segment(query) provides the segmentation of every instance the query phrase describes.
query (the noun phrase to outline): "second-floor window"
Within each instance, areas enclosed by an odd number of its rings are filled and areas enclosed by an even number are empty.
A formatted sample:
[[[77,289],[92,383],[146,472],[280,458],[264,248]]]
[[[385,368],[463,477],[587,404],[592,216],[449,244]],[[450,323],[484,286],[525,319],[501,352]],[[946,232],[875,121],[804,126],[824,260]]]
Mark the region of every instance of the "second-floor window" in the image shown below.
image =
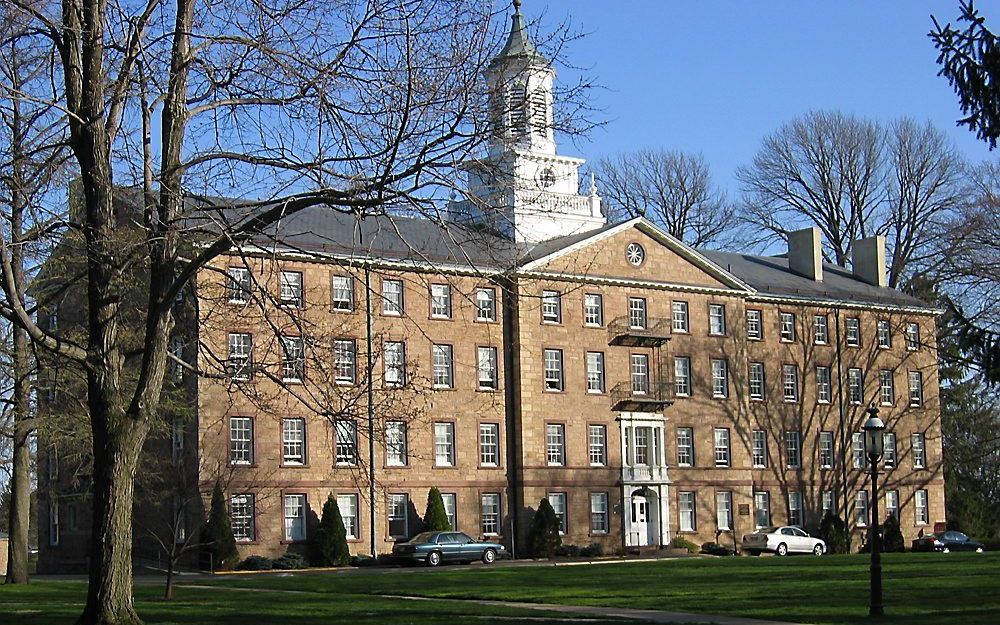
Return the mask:
[[[563,391],[563,363],[562,350],[556,349],[544,349],[544,388],[548,391]]]
[[[498,388],[497,363],[497,348],[493,347],[477,347],[477,354],[478,388],[486,390],[491,390]]]
[[[728,370],[727,361],[720,359],[711,359],[711,366],[713,389],[713,398],[724,398],[728,397]]]
[[[863,383],[862,372],[860,368],[848,368],[848,399],[851,404],[859,405],[863,403]]]
[[[820,468],[829,469],[833,467],[834,450],[833,441],[833,433],[828,431],[821,431],[819,438],[819,460]]]
[[[584,295],[584,324],[591,326],[599,326],[603,325],[603,307],[602,296],[599,294],[591,294],[589,293]]]
[[[335,423],[335,460],[336,464],[344,466],[355,466],[357,462],[358,441],[357,438],[357,425],[355,421],[351,420],[337,420]]]
[[[649,390],[649,368],[648,355],[642,354],[631,354],[631,386],[633,394],[646,394]]]
[[[922,372],[918,371],[908,371],[909,395],[909,402],[910,406],[917,407],[922,406],[923,402],[923,395]]]
[[[798,370],[796,365],[792,364],[786,364],[782,366],[783,388],[783,398],[785,401],[792,402],[798,401],[799,394],[798,375]]]
[[[303,296],[303,273],[295,271],[281,271],[279,275],[280,297],[280,303],[285,306],[302,307],[304,303]]]
[[[891,468],[895,467],[896,461],[896,435],[892,432],[883,432],[883,456],[884,466],[887,468]]]
[[[542,321],[548,323],[562,323],[561,302],[561,295],[558,291],[550,290],[544,290],[542,293]]]
[[[747,334],[747,338],[751,340],[762,340],[763,336],[762,315],[762,311],[755,309],[747,309],[746,314]]]
[[[453,349],[451,345],[432,345],[432,352],[433,384],[435,388],[452,388],[454,384],[453,371]]]
[[[387,466],[393,466],[397,467],[406,466],[408,460],[407,443],[407,434],[406,423],[402,421],[386,421],[386,440],[385,444],[386,448],[386,462]]]
[[[252,335],[248,333],[230,333],[228,337],[228,371],[230,376],[236,380],[249,380],[252,373]]]
[[[455,465],[455,427],[454,423],[448,422],[438,422],[434,424],[434,440],[435,464],[438,466],[450,467]]]
[[[230,464],[235,465],[251,465],[253,462],[253,450],[254,446],[253,437],[253,420],[249,417],[230,417]]]
[[[845,319],[845,336],[846,344],[851,347],[859,347],[861,342],[860,329],[860,319],[856,317],[849,317]]]
[[[586,357],[587,389],[588,393],[603,393],[605,389],[604,356],[604,352],[587,352]]]
[[[814,344],[828,344],[828,319],[826,315],[814,315]]]
[[[913,459],[913,465],[915,469],[919,469],[926,468],[927,464],[926,448],[925,443],[925,436],[921,433],[915,433],[911,435],[911,443]]]
[[[751,362],[749,365],[749,394],[751,399],[756,400],[764,400],[765,396],[765,382],[764,367],[763,363],[757,362]]]
[[[788,468],[801,468],[801,433],[798,431],[785,431],[786,447],[786,456]]]
[[[356,377],[356,342],[352,339],[336,339],[334,342],[334,351],[335,379],[338,384],[354,384]]]
[[[450,285],[444,284],[432,284],[430,287],[431,303],[431,318],[450,318],[452,307],[451,289]]]
[[[588,425],[588,451],[589,461],[591,466],[604,466],[606,463],[606,426],[602,425]]]
[[[397,316],[403,314],[404,307],[403,294],[403,284],[401,280],[391,279],[382,279],[382,313],[385,315],[392,315]]]
[[[832,398],[831,379],[831,369],[827,366],[816,366],[817,400],[820,403],[830,403]]]
[[[302,337],[286,336],[281,337],[282,357],[282,377],[284,382],[301,382],[304,378],[305,359],[304,358],[304,343]]]
[[[890,370],[880,370],[879,374],[880,388],[880,401],[881,405],[890,406],[894,404],[895,395],[894,390],[894,385],[893,372]]]
[[[546,424],[546,461],[549,466],[565,466],[565,426],[561,424]]]
[[[305,420],[301,418],[286,418],[282,420],[282,448],[283,452],[282,463],[285,465],[305,465]]]
[[[648,324],[646,298],[630,297],[628,302],[629,322],[630,329],[645,329]]]
[[[728,428],[714,428],[715,463],[717,467],[726,467],[730,465],[730,432]]]
[[[480,465],[493,467],[499,465],[499,425],[495,423],[484,423],[479,425],[480,461]]]
[[[860,432],[854,432],[852,435],[852,449],[853,465],[855,469],[861,469],[867,467],[868,464],[866,451],[865,449],[864,434]]]
[[[332,284],[332,309],[338,311],[352,311],[354,307],[354,280],[352,276],[333,275],[331,280]]]
[[[768,463],[767,440],[767,436],[765,430],[754,430],[752,433],[752,460],[754,468],[766,468]]]
[[[255,522],[254,515],[255,503],[253,494],[233,494],[230,500],[230,522],[234,537],[237,542],[252,542],[255,538]]]
[[[920,346],[920,326],[916,323],[908,323],[906,327],[906,346],[907,350],[914,351],[919,350]]]
[[[689,427],[679,427],[677,430],[677,462],[679,466],[686,467],[694,466],[694,450],[693,429]]]
[[[674,371],[675,395],[682,397],[688,397],[691,393],[691,382],[690,357],[674,357]]]
[[[681,333],[689,333],[688,303],[684,301],[674,301],[672,304],[672,328],[674,332]]]
[[[228,301],[232,303],[245,303],[249,301],[252,287],[251,279],[251,275],[248,269],[240,267],[229,267],[227,274],[227,287]]]
[[[717,336],[725,335],[726,331],[726,326],[725,309],[724,305],[714,304],[709,304],[709,334]]]
[[[891,348],[891,330],[889,320],[879,320],[877,323],[877,336],[879,349],[887,349]]]
[[[478,288],[476,294],[477,321],[492,322],[497,320],[496,309],[496,291],[492,288]]]
[[[795,342],[795,317],[794,313],[780,313],[780,342]]]
[[[384,380],[387,386],[403,386],[406,382],[405,355],[405,344],[401,341],[387,341],[384,345],[383,351],[384,365]]]

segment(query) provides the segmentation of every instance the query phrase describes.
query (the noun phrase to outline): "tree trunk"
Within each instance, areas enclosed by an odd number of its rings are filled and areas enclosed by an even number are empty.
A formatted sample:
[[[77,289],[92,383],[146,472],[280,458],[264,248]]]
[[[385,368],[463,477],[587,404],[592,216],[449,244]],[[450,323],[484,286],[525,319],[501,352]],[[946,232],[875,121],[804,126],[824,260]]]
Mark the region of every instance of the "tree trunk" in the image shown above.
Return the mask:
[[[173,583],[175,559],[173,554],[168,554],[165,591],[164,592],[164,600],[173,600]]]
[[[16,326],[13,329],[14,358],[12,371],[14,378],[13,400],[14,404],[13,443],[13,452],[11,478],[11,502],[9,516],[8,562],[5,581],[9,584],[25,584],[29,582],[28,569],[28,549],[30,514],[30,455],[29,440],[31,429],[29,406],[29,364],[27,338],[23,330]]]

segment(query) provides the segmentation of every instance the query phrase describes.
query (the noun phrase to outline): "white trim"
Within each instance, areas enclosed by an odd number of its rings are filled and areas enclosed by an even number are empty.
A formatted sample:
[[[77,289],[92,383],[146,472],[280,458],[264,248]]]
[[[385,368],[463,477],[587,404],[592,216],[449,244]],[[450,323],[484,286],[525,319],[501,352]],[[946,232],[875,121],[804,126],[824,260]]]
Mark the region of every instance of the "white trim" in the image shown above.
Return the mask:
[[[744,292],[728,288],[704,286],[658,281],[596,276],[584,274],[572,274],[555,272],[533,271],[517,271],[514,277],[570,282],[578,282],[597,285],[616,286],[630,286],[634,287],[719,295],[728,296],[747,296]]]
[[[776,295],[763,294],[758,291],[746,297],[747,302],[781,303],[799,305],[805,305],[831,308],[841,308],[855,310],[871,310],[901,312],[913,314],[931,315],[935,316],[944,314],[945,310],[931,307],[904,306],[892,304],[882,304],[870,302],[862,302],[829,298]]]

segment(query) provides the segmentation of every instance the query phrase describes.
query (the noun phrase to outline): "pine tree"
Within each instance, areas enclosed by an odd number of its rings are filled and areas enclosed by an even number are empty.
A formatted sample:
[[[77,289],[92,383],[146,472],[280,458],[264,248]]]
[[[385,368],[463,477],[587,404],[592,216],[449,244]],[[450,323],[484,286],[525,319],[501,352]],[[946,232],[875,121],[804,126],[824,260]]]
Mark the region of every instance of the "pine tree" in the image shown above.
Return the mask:
[[[881,546],[883,552],[901,552],[905,551],[905,543],[898,519],[893,515],[889,515],[882,526],[883,537]]]
[[[331,493],[324,504],[320,523],[309,539],[311,563],[315,566],[339,566],[348,564],[350,556],[346,535],[346,530],[337,503]]]
[[[549,558],[553,556],[556,550],[561,544],[561,539],[559,534],[560,524],[553,508],[547,499],[543,497],[533,518],[529,533],[530,546],[532,555],[537,558]]]
[[[842,519],[831,512],[827,512],[821,521],[820,532],[820,536],[826,544],[828,552],[833,554],[842,553],[850,553],[851,545],[851,537],[846,525]]]
[[[437,487],[432,487],[428,493],[427,504],[424,519],[424,523],[425,531],[449,531],[453,529],[448,518],[441,493]]]
[[[208,520],[204,528],[202,541],[205,546],[206,553],[211,556],[211,566],[216,570],[225,570],[233,568],[239,562],[239,556],[226,505],[225,497],[220,483],[216,482],[213,492]]]

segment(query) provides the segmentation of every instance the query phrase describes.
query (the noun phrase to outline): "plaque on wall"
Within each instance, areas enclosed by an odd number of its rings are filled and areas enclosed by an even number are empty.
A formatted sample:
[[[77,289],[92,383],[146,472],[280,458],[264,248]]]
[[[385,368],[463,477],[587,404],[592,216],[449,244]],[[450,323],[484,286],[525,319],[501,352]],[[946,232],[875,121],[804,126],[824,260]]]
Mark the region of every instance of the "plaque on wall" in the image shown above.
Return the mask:
[[[750,516],[750,504],[738,504],[738,514],[741,516]]]

